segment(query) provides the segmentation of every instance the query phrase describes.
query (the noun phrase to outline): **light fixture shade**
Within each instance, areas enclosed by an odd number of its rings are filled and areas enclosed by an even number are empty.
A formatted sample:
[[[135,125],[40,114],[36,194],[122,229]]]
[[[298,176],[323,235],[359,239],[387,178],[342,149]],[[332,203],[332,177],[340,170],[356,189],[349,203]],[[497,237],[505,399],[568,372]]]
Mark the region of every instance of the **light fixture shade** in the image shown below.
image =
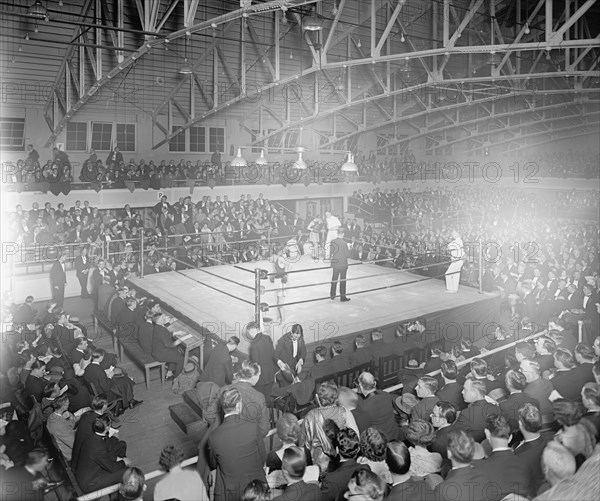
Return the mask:
[[[351,172],[356,173],[358,172],[358,168],[356,164],[354,162],[354,155],[350,153],[348,155],[348,160],[342,165],[341,170],[343,172]]]
[[[296,169],[301,170],[305,170],[307,169],[307,165],[305,161],[303,159],[303,154],[300,150],[298,159],[294,162],[293,167]]]
[[[303,29],[309,31],[319,31],[323,29],[323,24],[321,20],[316,15],[314,9],[313,9],[310,14],[303,19]]]
[[[44,19],[47,15],[48,14],[46,8],[41,4],[40,0],[36,0],[34,4],[30,7],[28,13],[30,17],[33,17],[39,19]]]
[[[255,163],[262,166],[268,164],[268,162],[266,158],[264,153],[264,149],[261,149],[261,153],[259,158],[257,159]]]
[[[502,55],[498,53],[495,52],[490,54],[488,58],[488,65],[492,65],[495,66],[499,65],[502,61]]]
[[[232,160],[231,165],[231,166],[236,167],[243,167],[247,166],[247,162],[245,158],[242,155],[241,148],[238,148],[238,152],[236,157]]]
[[[179,73],[184,75],[188,75],[193,73],[193,71],[191,67],[188,62],[187,58],[186,58],[182,67],[180,68]]]

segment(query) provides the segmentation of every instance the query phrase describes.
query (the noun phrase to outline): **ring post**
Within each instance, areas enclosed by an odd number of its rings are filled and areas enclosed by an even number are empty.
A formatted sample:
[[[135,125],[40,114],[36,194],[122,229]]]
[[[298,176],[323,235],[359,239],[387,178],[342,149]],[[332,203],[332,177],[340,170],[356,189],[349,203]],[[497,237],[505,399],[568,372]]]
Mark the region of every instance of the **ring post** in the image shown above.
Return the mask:
[[[260,319],[261,315],[261,298],[260,289],[261,285],[260,270],[259,268],[255,268],[255,321],[259,326],[261,323]]]
[[[144,227],[140,228],[140,258],[139,262],[140,270],[140,278],[144,278]]]
[[[479,244],[478,248],[479,252],[478,251],[479,257],[479,293],[482,294],[483,292],[483,256],[482,244],[482,240],[483,239],[479,238]]]

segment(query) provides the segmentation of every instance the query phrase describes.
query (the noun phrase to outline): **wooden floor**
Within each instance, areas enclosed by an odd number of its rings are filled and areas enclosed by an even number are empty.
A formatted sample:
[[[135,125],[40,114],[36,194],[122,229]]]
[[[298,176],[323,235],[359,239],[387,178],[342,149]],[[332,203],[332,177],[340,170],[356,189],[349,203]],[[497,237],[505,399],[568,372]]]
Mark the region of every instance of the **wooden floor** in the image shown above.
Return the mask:
[[[461,287],[458,294],[444,294],[445,284],[442,280],[429,279],[412,273],[370,264],[360,264],[349,267],[347,289],[351,302],[343,303],[329,299],[329,283],[332,271],[324,261],[315,262],[310,256],[303,256],[300,261],[292,265],[291,270],[320,268],[314,271],[289,274],[287,287],[304,286],[285,293],[285,303],[310,300],[314,301],[284,307],[284,324],[273,325],[270,332],[275,343],[289,329],[289,325],[296,322],[303,324],[305,341],[309,344],[408,319],[489,299],[493,294],[479,294],[476,289]],[[268,261],[240,264],[246,271],[229,264],[208,268],[209,274],[200,269],[161,273],[130,280],[135,287],[157,297],[175,310],[224,339],[234,334],[241,338],[240,350],[247,352],[248,343],[241,334],[245,325],[254,318],[254,273],[249,273],[258,267],[272,272],[272,266]],[[274,286],[266,279],[261,282],[267,291],[260,300],[271,305],[277,304],[276,292],[268,292]],[[271,310],[264,316],[277,317],[275,311]],[[241,286],[224,279],[239,282]],[[210,286],[223,291],[218,293]],[[368,292],[378,287],[382,290]],[[236,299],[226,294],[242,298]]]

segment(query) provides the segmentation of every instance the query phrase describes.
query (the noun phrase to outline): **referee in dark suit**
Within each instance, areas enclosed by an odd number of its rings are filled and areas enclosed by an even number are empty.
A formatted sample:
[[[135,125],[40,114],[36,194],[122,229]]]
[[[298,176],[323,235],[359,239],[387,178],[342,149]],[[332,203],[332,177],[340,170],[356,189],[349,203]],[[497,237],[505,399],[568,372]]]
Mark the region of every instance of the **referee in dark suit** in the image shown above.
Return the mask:
[[[331,266],[333,270],[330,292],[330,297],[333,301],[336,296],[336,292],[338,280],[340,281],[340,290],[341,302],[345,302],[350,301],[350,298],[346,297],[346,278],[348,266],[348,258],[350,258],[350,251],[346,242],[343,238],[344,234],[344,228],[338,228],[338,238],[332,240],[330,244]]]

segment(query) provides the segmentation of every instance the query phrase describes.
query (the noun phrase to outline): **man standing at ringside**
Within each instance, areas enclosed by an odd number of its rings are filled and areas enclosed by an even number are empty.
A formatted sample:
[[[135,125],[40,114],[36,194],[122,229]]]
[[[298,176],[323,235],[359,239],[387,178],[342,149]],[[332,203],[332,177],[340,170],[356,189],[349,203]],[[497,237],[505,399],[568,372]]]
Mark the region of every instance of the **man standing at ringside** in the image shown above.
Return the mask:
[[[340,290],[341,302],[346,302],[350,301],[350,298],[346,297],[346,278],[348,266],[348,259],[350,256],[350,251],[347,243],[344,239],[344,229],[340,227],[337,231],[339,236],[333,240],[330,245],[331,251],[331,266],[333,270],[330,292],[330,297],[333,301],[336,297],[336,292],[338,280],[339,278],[340,286]]]

